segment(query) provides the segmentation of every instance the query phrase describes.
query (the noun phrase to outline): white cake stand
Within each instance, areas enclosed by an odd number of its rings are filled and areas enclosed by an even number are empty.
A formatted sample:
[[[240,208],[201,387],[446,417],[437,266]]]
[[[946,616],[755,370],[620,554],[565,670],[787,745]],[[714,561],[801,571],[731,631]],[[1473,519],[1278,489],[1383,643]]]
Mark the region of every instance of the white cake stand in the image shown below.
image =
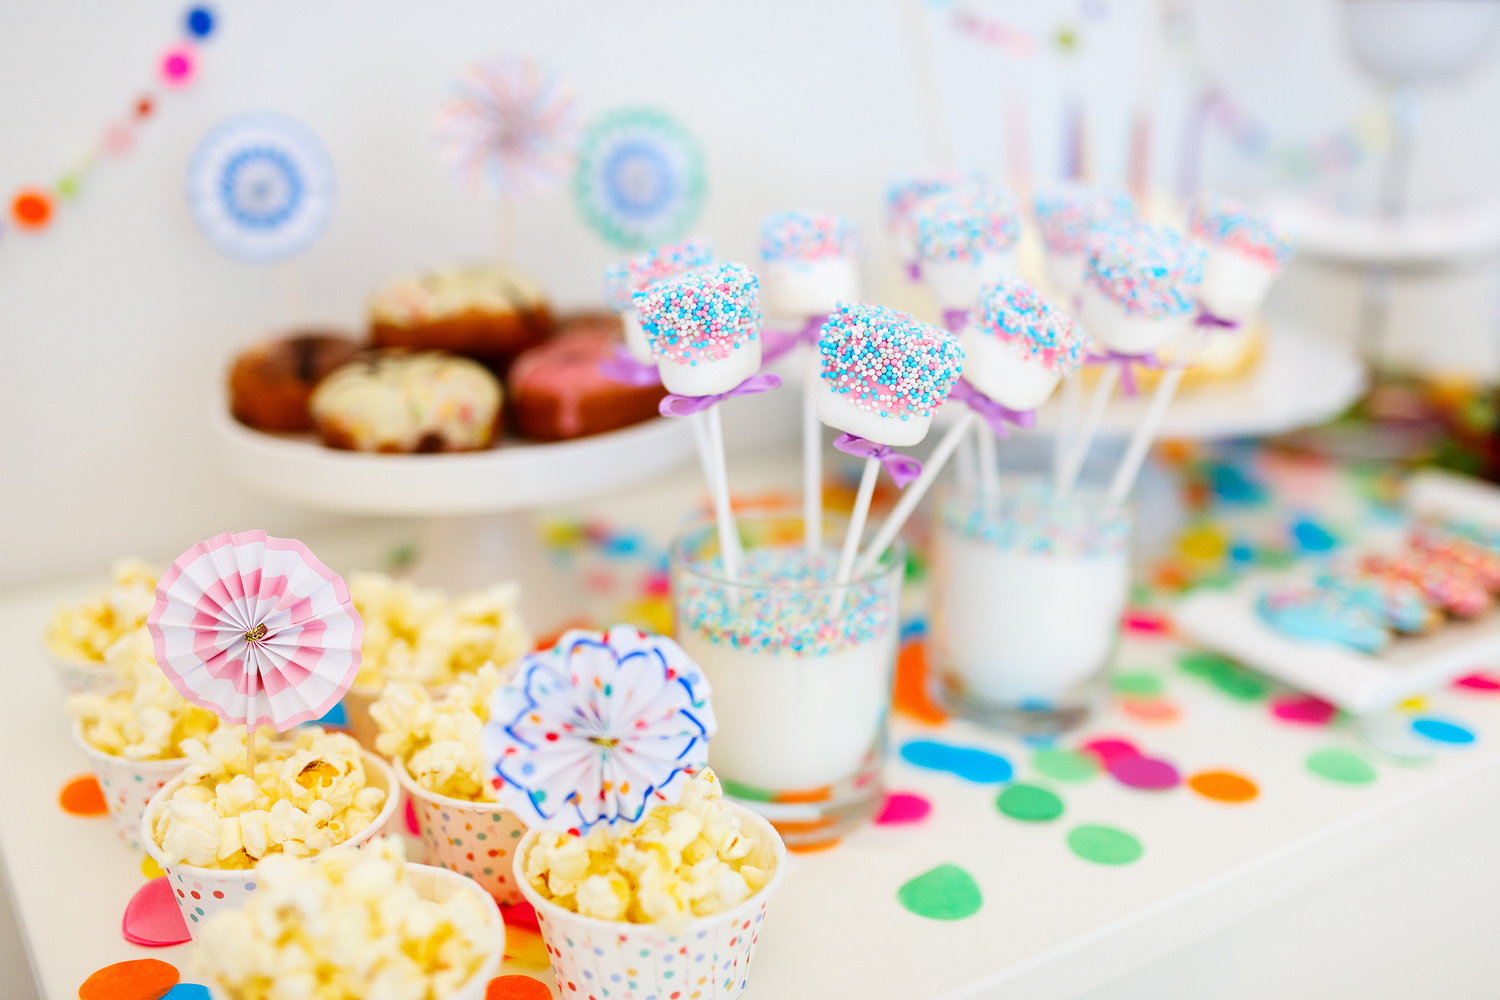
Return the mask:
[[[691,432],[683,420],[656,419],[614,432],[551,444],[508,441],[489,451],[458,454],[394,455],[347,452],[324,447],[311,435],[274,435],[253,430],[232,419],[223,400],[210,416],[222,457],[230,471],[256,490],[307,508],[358,515],[413,516],[425,519],[414,576],[422,582],[463,590],[505,580],[526,580],[522,602],[528,622],[538,631],[551,628],[573,603],[561,590],[563,579],[550,567],[531,513],[539,508],[588,500],[650,480],[694,458]]]

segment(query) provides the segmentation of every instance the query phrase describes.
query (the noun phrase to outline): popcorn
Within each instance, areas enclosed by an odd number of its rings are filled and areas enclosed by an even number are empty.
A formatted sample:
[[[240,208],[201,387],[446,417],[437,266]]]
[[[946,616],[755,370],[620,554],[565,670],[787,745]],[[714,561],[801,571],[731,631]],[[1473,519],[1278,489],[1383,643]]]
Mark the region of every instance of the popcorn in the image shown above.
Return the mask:
[[[364,623],[361,669],[355,682],[370,685],[393,679],[431,685],[446,684],[488,662],[506,665],[526,654],[532,641],[518,611],[519,587],[513,583],[493,586],[453,601],[440,590],[423,588],[376,573],[353,574],[348,581],[351,598]]]
[[[489,662],[470,673],[461,674],[438,699],[421,685],[396,681],[388,682],[380,698],[371,705],[370,713],[382,732],[376,739],[376,749],[384,756],[401,759],[414,780],[425,789],[447,797],[469,801],[496,801],[494,789],[488,780],[481,750],[481,732],[489,717],[489,698],[504,680],[503,672]]]
[[[195,964],[217,992],[232,1000],[439,1000],[451,996],[477,973],[499,946],[487,907],[474,892],[456,892],[441,903],[424,898],[410,880],[401,841],[389,837],[358,851],[334,851],[306,861],[272,855],[257,868],[259,888],[241,909],[218,914],[201,927]]]
[[[143,626],[155,599],[155,588],[159,575],[156,569],[140,559],[129,558],[117,561],[112,567],[113,581],[111,588],[78,605],[61,607],[55,612],[46,629],[45,645],[52,655],[67,660],[103,663],[106,650],[123,636]]]
[[[543,830],[525,860],[525,874],[535,890],[550,901],[585,916],[636,923],[677,924],[730,909],[766,885],[772,873],[750,862],[769,854],[769,845],[759,844],[752,833],[741,828],[739,816],[723,801],[721,789],[711,769],[704,768],[688,781],[676,806],[657,806],[634,829],[620,834],[598,824],[587,836]]]
[[[212,712],[191,704],[178,693],[157,665],[149,632],[143,627],[126,633],[104,651],[104,661],[118,681],[111,689],[74,694],[65,701],[67,712],[80,722],[85,742],[106,753],[136,761],[173,759],[182,756],[178,745],[187,738],[201,739],[217,729],[219,719]]]
[[[386,791],[368,784],[358,744],[348,736],[311,727],[299,731],[291,748],[273,745],[274,731],[263,727],[256,735],[257,764],[254,781],[245,772],[246,755],[243,728],[225,727],[209,733],[206,739],[187,738],[180,745],[188,762],[183,783],[153,816],[152,835],[167,862],[219,869],[250,869],[263,857],[280,853],[296,857],[315,854],[345,842],[370,826],[385,803]]]

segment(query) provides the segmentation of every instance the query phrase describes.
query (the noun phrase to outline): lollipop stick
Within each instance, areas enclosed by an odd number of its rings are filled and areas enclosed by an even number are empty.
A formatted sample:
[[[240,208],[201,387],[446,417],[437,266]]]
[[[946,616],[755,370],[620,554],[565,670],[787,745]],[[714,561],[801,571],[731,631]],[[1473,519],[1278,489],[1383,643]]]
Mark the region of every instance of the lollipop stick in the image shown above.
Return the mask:
[[[821,423],[817,417],[815,392],[820,376],[820,366],[815,359],[809,370],[805,386],[802,415],[803,421],[803,483],[804,527],[806,548],[809,553],[816,553],[822,546],[822,473],[821,452],[822,442]]]
[[[1075,486],[1095,437],[1101,425],[1106,408],[1120,375],[1119,365],[1111,363],[1107,365],[1101,373],[1082,424],[1064,465],[1059,471],[1056,482],[1056,491],[1059,496],[1067,496]]]
[[[1081,404],[1081,380],[1076,373],[1063,379],[1062,394],[1057,432],[1053,444],[1053,461],[1054,481],[1059,484],[1066,457],[1073,442]]]
[[[687,418],[701,466],[704,474],[711,503],[716,503],[716,483],[713,471],[713,461],[705,419],[701,414],[695,414]]]
[[[862,576],[871,570],[894,540],[915,509],[976,421],[976,414],[970,409],[950,427],[925,463],[919,477],[904,489],[896,505],[879,529],[856,566],[857,573]]]
[[[713,495],[722,556],[726,578],[731,582],[737,582],[739,574],[739,550],[737,530],[732,514],[727,483],[727,470],[719,408],[717,403],[706,411],[706,420],[712,471],[711,477],[712,481],[711,491]]]
[[[248,668],[246,674],[246,709],[245,714],[247,762],[246,773],[254,782],[255,774],[255,727],[254,723],[255,691],[255,683],[258,672],[253,668]]]
[[[881,466],[877,458],[869,458],[866,462],[843,545],[835,582],[839,585],[847,584],[851,578],[858,544],[863,532],[875,486]]]
[[[986,426],[976,426],[974,431],[978,447],[979,463],[979,482],[981,502],[987,510],[997,501],[999,490],[998,457],[996,435]]]
[[[1167,411],[1184,376],[1189,362],[1205,344],[1205,337],[1199,333],[1186,347],[1179,359],[1164,372],[1156,388],[1143,421],[1132,435],[1126,451],[1108,489],[1108,500],[1114,504],[1120,504],[1130,492]]]
[[[957,465],[956,470],[958,482],[961,490],[966,493],[973,492],[975,487],[977,462],[974,441],[971,436],[961,435],[956,442]]]

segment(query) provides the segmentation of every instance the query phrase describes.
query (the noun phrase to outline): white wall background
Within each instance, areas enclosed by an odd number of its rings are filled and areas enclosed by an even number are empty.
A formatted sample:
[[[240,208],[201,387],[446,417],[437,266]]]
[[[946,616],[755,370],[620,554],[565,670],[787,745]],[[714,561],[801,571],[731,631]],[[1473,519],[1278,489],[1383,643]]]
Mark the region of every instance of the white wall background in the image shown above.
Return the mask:
[[[574,81],[587,114],[631,103],[659,104],[697,131],[709,152],[711,195],[699,226],[730,257],[749,258],[759,216],[778,207],[823,207],[855,216],[872,236],[871,261],[881,262],[880,196],[890,175],[929,164],[897,0],[631,0],[551,0],[218,0],[219,25],[193,87],[169,96],[129,157],[101,165],[50,229],[41,235],[0,234],[0,584],[94,569],[116,555],[137,551],[164,561],[214,531],[260,526],[281,534],[302,531],[327,517],[281,507],[235,485],[218,467],[205,414],[215,400],[224,360],[234,347],[291,320],[277,272],[221,258],[194,231],[182,195],[184,167],[195,144],[218,121],[241,110],[276,109],[299,117],[322,136],[339,169],[339,208],[323,240],[294,264],[315,318],[355,324],[372,284],[395,272],[494,252],[496,214],[445,176],[428,135],[431,112],[464,62],[508,49],[546,56]],[[156,54],[176,37],[185,0],[8,0],[0,6],[0,195],[58,175],[147,82]],[[972,8],[1038,34],[1042,52],[1012,67],[1032,123],[1032,172],[1041,179],[1059,171],[1063,94],[1075,85],[1087,101],[1095,178],[1123,181],[1128,114],[1141,82],[1140,54],[1152,0],[970,0]],[[1202,50],[1231,93],[1285,140],[1313,138],[1349,122],[1376,100],[1341,48],[1336,0],[1203,0],[1191,6]],[[1438,204],[1500,188],[1500,67],[1432,97],[1416,169],[1416,202]],[[1002,167],[1002,55],[950,30],[948,6],[926,5],[946,114],[961,162]],[[567,306],[597,300],[600,269],[613,257],[559,194],[524,205],[519,213],[517,258]],[[1206,182],[1252,195],[1279,177],[1215,138],[1204,157]],[[1160,103],[1155,182],[1174,182],[1184,82],[1169,72]],[[1370,187],[1368,168],[1317,185],[1328,196],[1357,205]],[[1061,22],[1081,25],[1084,47],[1064,65],[1046,42]],[[890,292],[888,266],[876,269],[875,298]]]

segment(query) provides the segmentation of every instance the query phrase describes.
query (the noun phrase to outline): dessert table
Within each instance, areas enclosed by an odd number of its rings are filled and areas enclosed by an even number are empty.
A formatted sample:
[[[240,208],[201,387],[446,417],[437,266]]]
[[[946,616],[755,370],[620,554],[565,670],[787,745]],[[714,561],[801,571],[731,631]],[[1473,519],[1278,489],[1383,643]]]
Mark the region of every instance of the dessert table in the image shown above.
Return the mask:
[[[884,818],[824,850],[793,855],[756,953],[748,997],[998,998],[1207,994],[1132,991],[1129,983],[1173,984],[1173,968],[1198,978],[1216,938],[1380,867],[1389,858],[1445,853],[1445,875],[1405,892],[1435,935],[1461,939],[1468,929],[1500,927],[1495,898],[1465,890],[1497,882],[1493,840],[1461,834],[1493,819],[1500,801],[1500,693],[1481,678],[1402,706],[1402,718],[1443,722],[1450,740],[1420,740],[1394,758],[1367,745],[1350,719],[1324,715],[1262,677],[1197,656],[1146,620],[1122,642],[1110,701],[1085,728],[1050,744],[993,736],[964,723],[940,720],[907,689],[894,722],[887,782],[896,799]],[[0,629],[10,637],[6,697],[0,700],[0,753],[16,764],[0,774],[0,855],[42,997],[70,1000],[88,974],[112,962],[149,956],[175,964],[192,983],[191,945],[147,950],[125,942],[119,928],[125,904],[144,881],[140,856],[120,842],[107,818],[71,817],[58,807],[58,790],[88,764],[67,733],[60,686],[42,656],[39,635],[55,605],[89,594],[100,582],[88,578],[0,593]],[[1236,985],[1215,995],[1308,995],[1322,945],[1290,925],[1284,935],[1262,926],[1256,939],[1277,952],[1220,969]],[[701,485],[687,472],[566,514],[581,523],[606,516],[659,543],[701,503]],[[1068,751],[1102,737],[1126,742],[1175,771],[1170,787],[1149,790],[1082,764]],[[344,534],[304,539],[339,572],[381,565],[382,553],[406,540],[400,525],[362,531],[356,523]],[[1403,951],[1381,931],[1410,924],[1351,893],[1349,905],[1335,910],[1341,930],[1370,942],[1359,962],[1375,969]],[[1490,996],[1499,985],[1493,960],[1478,952],[1450,968],[1424,970],[1427,996]],[[735,491],[756,503],[796,489],[795,459],[732,461]],[[551,978],[535,936],[513,928],[502,972]],[[559,571],[593,575],[598,566],[562,559]],[[908,647],[902,677],[908,683],[921,658]]]

